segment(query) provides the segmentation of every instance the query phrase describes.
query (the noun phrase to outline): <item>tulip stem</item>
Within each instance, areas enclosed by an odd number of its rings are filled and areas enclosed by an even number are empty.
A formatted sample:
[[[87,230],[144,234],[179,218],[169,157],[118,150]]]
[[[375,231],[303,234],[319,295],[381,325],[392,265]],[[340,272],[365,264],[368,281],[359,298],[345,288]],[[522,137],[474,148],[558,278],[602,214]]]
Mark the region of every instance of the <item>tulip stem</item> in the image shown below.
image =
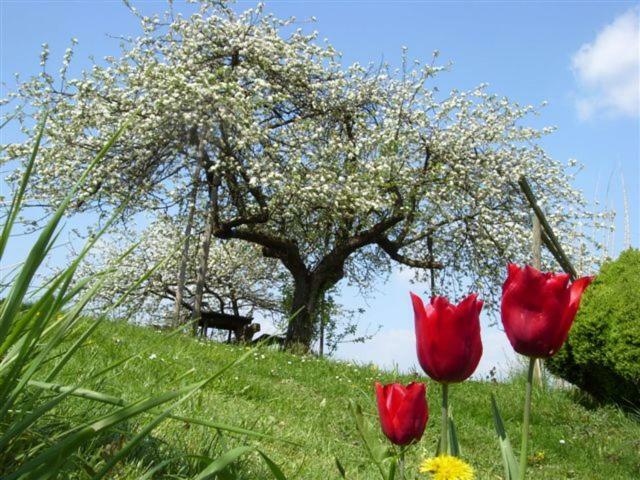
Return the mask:
[[[405,448],[403,445],[400,450],[399,458],[398,462],[399,478],[401,480],[405,480]]]
[[[449,440],[448,423],[448,387],[449,387],[447,383],[441,383],[442,393],[442,411],[441,430],[441,434],[440,455],[448,455],[449,451],[448,440]]]
[[[536,363],[536,358],[529,358],[529,364],[525,396],[525,401],[522,434],[519,471],[519,480],[525,480],[525,472],[527,464],[527,458],[528,442],[530,421],[531,401],[534,368]]]

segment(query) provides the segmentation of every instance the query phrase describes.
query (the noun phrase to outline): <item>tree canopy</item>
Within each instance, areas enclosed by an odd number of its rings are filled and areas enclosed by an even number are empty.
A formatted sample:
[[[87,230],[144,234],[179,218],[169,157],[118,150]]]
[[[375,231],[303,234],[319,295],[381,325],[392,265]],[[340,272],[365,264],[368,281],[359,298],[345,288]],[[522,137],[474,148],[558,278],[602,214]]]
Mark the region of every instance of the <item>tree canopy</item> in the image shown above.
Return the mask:
[[[344,65],[337,50],[296,26],[294,19],[282,20],[263,12],[262,6],[239,13],[219,2],[202,1],[199,13],[189,16],[141,17],[143,34],[123,41],[121,55],[98,63],[77,78],[64,80],[62,89],[47,72],[22,84],[10,98],[23,107],[19,116],[25,127],[46,108],[50,111],[49,131],[56,132],[42,151],[33,197],[51,200],[64,192],[90,157],[127,115],[136,119],[103,161],[77,204],[77,210],[109,209],[128,198],[131,211],[175,212],[186,203],[195,185],[204,206],[196,212],[202,227],[200,264],[207,265],[207,238],[245,242],[259,249],[264,258],[277,260],[290,274],[293,296],[287,340],[309,346],[315,333],[318,298],[343,278],[363,286],[399,265],[417,270],[418,280],[437,270],[437,289],[450,293],[459,285],[474,288],[490,301],[503,277],[506,261],[526,262],[530,251],[530,212],[516,182],[525,174],[547,211],[549,221],[571,257],[583,255],[583,266],[593,261],[584,255],[589,229],[577,227],[595,221],[580,193],[571,186],[571,171],[545,153],[537,141],[552,130],[527,127],[525,121],[537,109],[513,103],[489,92],[485,84],[469,91],[439,92],[435,83],[442,67],[412,61],[404,50],[399,69],[389,64]],[[29,145],[6,145],[2,160],[25,158]]]

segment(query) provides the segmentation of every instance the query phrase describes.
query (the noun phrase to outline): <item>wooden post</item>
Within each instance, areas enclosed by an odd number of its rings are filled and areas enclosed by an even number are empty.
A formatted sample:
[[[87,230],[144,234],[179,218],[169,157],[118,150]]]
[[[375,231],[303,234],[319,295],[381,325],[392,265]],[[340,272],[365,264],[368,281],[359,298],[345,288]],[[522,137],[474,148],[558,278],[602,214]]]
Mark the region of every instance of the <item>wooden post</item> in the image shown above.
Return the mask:
[[[201,249],[198,261],[198,266],[196,278],[196,285],[194,299],[194,306],[192,314],[193,326],[193,336],[197,336],[198,326],[202,319],[202,309],[205,283],[207,278],[209,265],[209,257],[215,224],[217,220],[217,186],[214,180],[207,181],[208,200],[205,230],[201,245]],[[206,177],[208,174],[209,158],[206,149],[205,141],[201,139],[198,145],[199,166],[203,171]],[[207,327],[203,325],[201,333],[204,338],[207,334]]]
[[[533,229],[532,258],[533,267],[541,271],[541,257],[542,235],[541,223],[538,217],[534,212],[532,216]],[[542,376],[542,360],[538,358],[535,362],[533,376],[538,385],[543,385]]]
[[[533,260],[532,258],[533,267],[540,270],[541,268],[541,244],[542,240],[541,229],[541,224],[536,214],[532,214],[533,230],[533,246],[532,250]]]
[[[547,248],[557,261],[564,271],[570,275],[572,282],[577,278],[577,273],[574,268],[569,259],[564,252],[556,236],[551,228],[542,211],[537,203],[535,196],[525,177],[521,177],[519,180],[520,187],[527,201],[534,212],[543,229],[542,240]]]
[[[541,267],[541,248],[542,242],[561,267],[565,273],[569,274],[572,281],[576,281],[577,273],[571,262],[565,253],[559,241],[545,217],[526,178],[523,175],[518,181],[520,188],[533,212],[533,266],[539,270]],[[535,363],[534,368],[534,377],[540,385],[543,385],[542,378],[542,362],[539,358]]]

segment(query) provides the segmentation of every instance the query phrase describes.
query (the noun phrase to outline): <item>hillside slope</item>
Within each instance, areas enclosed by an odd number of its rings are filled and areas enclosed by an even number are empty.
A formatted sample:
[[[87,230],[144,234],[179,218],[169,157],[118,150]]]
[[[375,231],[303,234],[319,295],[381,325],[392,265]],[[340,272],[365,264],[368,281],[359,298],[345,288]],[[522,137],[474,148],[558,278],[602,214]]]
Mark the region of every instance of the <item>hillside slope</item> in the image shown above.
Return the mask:
[[[261,447],[281,466],[288,478],[311,480],[337,479],[336,457],[344,465],[349,480],[377,478],[358,439],[347,405],[350,398],[359,402],[378,428],[372,384],[374,380],[410,382],[415,376],[400,376],[371,367],[298,356],[263,348],[226,373],[194,398],[179,407],[181,414],[253,429],[300,443],[301,448],[274,440],[260,440]],[[584,408],[569,391],[538,391],[533,399],[531,479],[631,480],[640,477],[640,424],[612,407]],[[104,323],[66,371],[63,378],[70,383],[80,382],[85,368],[98,369],[134,353],[143,352],[97,385],[81,385],[124,398],[129,401],[203,378],[245,352],[247,348],[200,341],[121,323]],[[469,382],[451,387],[451,400],[465,459],[475,467],[479,479],[499,479],[503,471],[489,407],[489,394],[495,392],[515,448],[517,444],[523,389],[518,378],[508,383]],[[170,461],[160,478],[170,478],[171,473],[184,475],[199,462],[198,455],[214,457],[219,450],[257,441],[224,433],[220,438],[212,429],[168,419],[155,431],[152,438],[130,456],[125,467],[117,471],[114,478],[139,478],[150,465],[186,454],[193,455],[191,462]],[[438,437],[439,393],[436,383],[427,380],[431,415],[423,441],[409,455],[408,462],[414,464],[433,454]],[[257,456],[249,456],[238,462],[236,474],[241,478],[251,479],[270,478]],[[122,443],[122,437],[134,433],[137,425],[130,425],[129,431],[87,447],[88,454],[107,456]],[[64,413],[69,418],[74,418],[74,405],[85,400],[74,399]]]

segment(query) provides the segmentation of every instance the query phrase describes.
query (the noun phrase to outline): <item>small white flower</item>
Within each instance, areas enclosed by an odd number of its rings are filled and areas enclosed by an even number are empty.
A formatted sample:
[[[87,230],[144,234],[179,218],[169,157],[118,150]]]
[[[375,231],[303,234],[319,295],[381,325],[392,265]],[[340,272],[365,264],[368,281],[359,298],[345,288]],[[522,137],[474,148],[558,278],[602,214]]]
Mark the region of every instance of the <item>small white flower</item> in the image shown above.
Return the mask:
[[[560,439],[559,442],[562,446],[563,445],[566,443],[564,439]]]
[[[148,356],[149,360],[153,360],[157,358],[157,356],[155,353]]]

